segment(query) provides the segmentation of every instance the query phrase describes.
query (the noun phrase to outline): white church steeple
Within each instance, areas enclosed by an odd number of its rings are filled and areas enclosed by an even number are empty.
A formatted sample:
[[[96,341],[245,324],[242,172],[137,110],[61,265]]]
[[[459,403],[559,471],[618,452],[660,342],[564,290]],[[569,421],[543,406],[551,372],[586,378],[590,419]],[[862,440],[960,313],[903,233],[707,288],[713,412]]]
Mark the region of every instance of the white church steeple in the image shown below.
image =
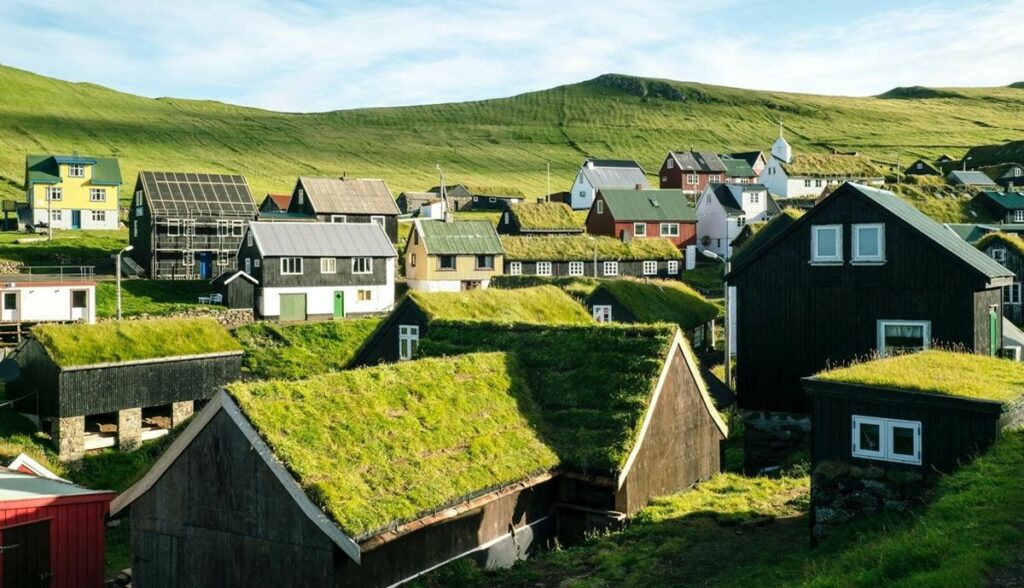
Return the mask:
[[[792,152],[791,146],[785,139],[783,135],[783,127],[781,119],[779,125],[779,137],[773,144],[771,148],[771,154],[777,159],[787,163],[791,162]]]

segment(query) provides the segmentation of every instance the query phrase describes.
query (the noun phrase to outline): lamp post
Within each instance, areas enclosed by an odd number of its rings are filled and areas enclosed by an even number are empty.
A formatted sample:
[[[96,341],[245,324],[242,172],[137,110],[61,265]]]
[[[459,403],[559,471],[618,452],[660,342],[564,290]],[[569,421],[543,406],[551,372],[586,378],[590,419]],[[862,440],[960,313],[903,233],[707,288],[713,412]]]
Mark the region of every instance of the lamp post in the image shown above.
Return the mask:
[[[962,171],[966,171],[967,163],[970,160],[974,158],[972,157],[965,157],[963,161],[963,164]]]
[[[587,235],[592,242],[593,246],[593,272],[594,278],[598,278],[598,260],[597,239],[592,235]]]
[[[121,257],[124,253],[132,251],[134,249],[132,245],[128,245],[117,253],[115,257],[116,259],[116,302],[117,320],[121,321],[122,315],[122,306],[121,283]]]
[[[728,389],[732,391],[731,360],[731,337],[732,335],[730,323],[730,303],[729,288],[727,282],[723,281],[724,291],[724,301],[725,313],[723,331],[724,329],[724,366],[725,384]],[[731,269],[730,258],[721,256],[708,249],[705,249],[700,252],[708,258],[722,262],[724,265],[724,275],[727,275]]]

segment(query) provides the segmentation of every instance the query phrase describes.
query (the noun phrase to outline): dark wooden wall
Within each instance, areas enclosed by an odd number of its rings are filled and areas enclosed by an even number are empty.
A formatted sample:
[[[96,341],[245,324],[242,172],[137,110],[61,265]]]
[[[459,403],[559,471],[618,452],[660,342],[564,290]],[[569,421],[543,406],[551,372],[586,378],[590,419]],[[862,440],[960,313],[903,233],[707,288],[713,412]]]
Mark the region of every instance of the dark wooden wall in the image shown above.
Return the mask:
[[[657,260],[658,266],[658,273],[654,276],[644,276],[643,271],[643,261],[618,261],[618,277],[628,276],[641,278],[680,279],[685,271],[685,259],[678,259],[678,265],[679,269],[678,273],[669,275],[667,267],[667,260]],[[506,258],[504,262],[505,272],[507,276],[509,263],[520,261],[522,265],[521,276],[536,276],[536,261],[526,261]],[[569,277],[569,261],[552,261],[552,277]],[[584,263],[584,277],[594,277],[593,258],[576,260]],[[603,267],[603,260],[598,259],[598,278],[604,278]]]
[[[1015,274],[1015,281],[1020,282],[1024,281],[1024,258],[1013,249],[1001,243],[997,240],[992,240],[983,250],[986,254],[991,256],[991,251],[996,248],[1001,248],[1005,250],[1005,261],[1001,263]],[[1006,317],[1014,323],[1018,325],[1024,324],[1024,304],[1008,304],[1003,306],[1003,312]]]
[[[811,406],[799,381],[831,365],[870,355],[877,347],[877,319],[931,320],[933,344],[961,346],[967,350],[987,353],[987,348],[976,348],[976,300],[997,295],[998,288],[978,299],[974,293],[986,289],[984,278],[929,239],[852,189],[825,201],[813,215],[813,221],[800,225],[731,278],[730,285],[737,287],[737,395],[740,408],[807,413]],[[883,266],[850,266],[851,243],[850,223],[885,222],[886,262]],[[811,224],[844,224],[844,266],[810,266]],[[982,335],[987,340],[987,316]]]
[[[374,365],[381,363],[392,363],[398,361],[398,338],[400,325],[419,325],[419,335],[421,340],[425,338],[428,328],[428,318],[410,297],[406,297],[390,315],[382,322],[374,333],[364,344],[351,363],[351,367],[356,367]]]
[[[216,291],[224,297],[224,303],[227,307],[235,309],[255,309],[255,290],[257,286],[247,279],[241,277],[237,277],[227,284],[221,284],[216,287]]]
[[[640,322],[635,315],[619,302],[620,301],[604,288],[598,287],[585,301],[585,305],[589,313],[593,316],[593,307],[599,305],[608,305],[612,307],[612,322],[631,323]]]
[[[152,242],[153,237],[152,232],[153,228],[150,207],[144,196],[141,197],[137,194],[143,190],[141,180],[137,179],[129,211],[129,244],[133,246],[133,251],[129,253],[130,257],[146,270],[151,278],[154,274],[152,263],[153,259]],[[141,205],[142,216],[136,216],[136,211]]]

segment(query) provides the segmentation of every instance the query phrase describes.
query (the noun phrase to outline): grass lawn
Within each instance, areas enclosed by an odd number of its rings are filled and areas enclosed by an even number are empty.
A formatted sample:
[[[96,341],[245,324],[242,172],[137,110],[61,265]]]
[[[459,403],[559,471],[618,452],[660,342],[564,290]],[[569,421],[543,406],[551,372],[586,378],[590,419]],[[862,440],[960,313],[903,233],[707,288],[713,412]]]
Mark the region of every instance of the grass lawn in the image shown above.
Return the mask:
[[[234,330],[234,335],[244,348],[243,369],[252,375],[262,378],[287,379],[298,379],[344,369],[381,321],[380,317],[366,317],[332,321],[290,325],[267,322],[260,322],[242,326]]]
[[[723,283],[723,264],[716,261],[698,261],[694,269],[682,272],[681,280],[706,296],[720,297],[724,294]]]
[[[182,311],[206,307],[198,304],[198,297],[212,294],[210,283],[204,280],[160,280],[122,279],[122,316],[150,315],[155,316],[166,315]],[[112,280],[97,283],[96,310],[97,317],[116,317],[116,282]]]
[[[90,230],[66,231],[56,230],[52,241],[47,241],[45,236],[16,232],[0,232],[0,259],[18,262],[28,266],[51,265],[96,265],[99,272],[113,272],[114,263],[110,256],[126,246],[128,239],[127,230]],[[14,241],[35,238],[42,240],[19,244]]]

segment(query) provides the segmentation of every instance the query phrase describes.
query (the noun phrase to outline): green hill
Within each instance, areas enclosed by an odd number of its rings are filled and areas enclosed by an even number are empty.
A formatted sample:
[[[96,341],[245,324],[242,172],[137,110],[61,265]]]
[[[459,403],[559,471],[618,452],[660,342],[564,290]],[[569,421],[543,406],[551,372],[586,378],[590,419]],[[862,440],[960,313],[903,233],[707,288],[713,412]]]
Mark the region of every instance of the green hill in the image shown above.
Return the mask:
[[[63,82],[0,65],[0,197],[23,197],[24,156],[31,152],[77,152],[120,156],[126,196],[139,169],[224,171],[245,174],[258,198],[268,191],[289,191],[298,173],[385,178],[394,191],[421,190],[435,183],[435,163],[444,165],[449,182],[465,183],[480,191],[540,195],[546,188],[545,166],[550,163],[553,192],[566,189],[583,155],[633,158],[655,173],[667,149],[695,146],[720,150],[767,149],[777,132],[777,121],[784,118],[787,136],[798,151],[859,150],[883,162],[949,152],[956,155],[973,145],[1017,139],[1024,135],[1024,91],[1014,88],[898,89],[879,97],[851,98],[754,91],[608,74],[582,83],[500,99],[455,104],[352,110],[313,114],[279,113],[209,101],[141,98],[90,84]]]

